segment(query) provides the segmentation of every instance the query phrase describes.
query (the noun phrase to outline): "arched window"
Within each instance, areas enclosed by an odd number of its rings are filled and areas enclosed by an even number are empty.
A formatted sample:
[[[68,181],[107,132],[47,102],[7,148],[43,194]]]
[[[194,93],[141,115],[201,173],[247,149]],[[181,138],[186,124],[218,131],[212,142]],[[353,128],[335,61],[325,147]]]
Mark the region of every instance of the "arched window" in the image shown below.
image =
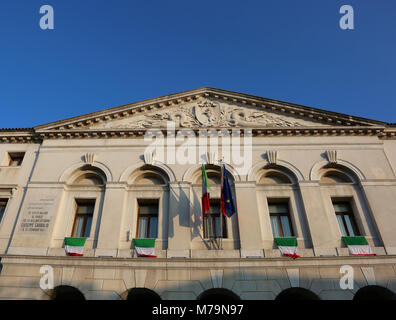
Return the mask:
[[[291,301],[296,300],[294,301],[301,300],[320,300],[320,299],[316,294],[311,291],[304,288],[299,287],[295,287],[293,288],[289,288],[279,293],[275,300],[280,301]]]
[[[133,288],[129,290],[128,289],[128,294],[126,300],[133,301],[151,301],[153,302],[162,300],[160,296],[157,293],[152,290],[145,288]]]
[[[238,224],[238,213],[233,214],[230,218],[224,216],[220,211],[221,197],[221,165],[205,164],[205,170],[208,177],[209,188],[210,210],[203,215],[202,210],[202,167],[201,165],[188,169],[184,175],[183,181],[191,183],[191,192],[189,196],[190,204],[191,227],[192,233],[192,242],[191,244],[192,250],[200,251],[215,250],[221,249],[226,250],[235,250],[240,248]],[[235,208],[237,208],[237,201],[235,191],[235,181],[238,177],[232,168],[226,165],[227,174],[234,202]]]
[[[51,297],[52,300],[73,300],[80,301],[85,300],[85,298],[83,294],[78,289],[71,286],[63,285],[54,288]]]
[[[273,164],[269,164],[258,170],[255,175],[257,198],[261,205],[259,205],[260,221],[264,238],[268,244],[266,249],[273,249],[274,242],[274,238],[282,238],[295,237],[304,238],[304,244],[306,248],[311,246],[310,238],[308,232],[308,228],[304,214],[301,196],[297,181],[298,179],[290,169],[280,165]]]
[[[103,171],[95,167],[87,165],[74,172],[68,180],[68,188],[72,193],[74,191],[79,194],[74,197],[73,205],[74,217],[71,233],[71,237],[80,238],[90,238],[93,220],[94,219],[95,209],[99,209],[99,204],[101,199],[104,194],[104,187],[106,183],[106,176]]]
[[[231,226],[227,224],[227,219],[221,214],[220,207],[221,185],[221,167],[216,165],[206,164],[205,169],[208,178],[208,182],[210,187],[209,191],[210,195],[210,211],[205,215],[203,223],[203,237],[206,239],[211,239],[228,238],[229,236],[228,228]],[[202,173],[200,168],[193,176],[193,183],[196,185],[202,185]],[[231,185],[235,182],[231,173],[227,171],[228,176],[230,184]],[[200,194],[199,198],[202,196]]]
[[[127,213],[125,223],[121,232],[124,234],[131,233],[130,239],[137,238],[141,239],[148,238],[157,239],[156,243],[156,247],[163,245],[163,249],[166,249],[166,244],[168,232],[167,227],[169,200],[169,178],[167,174],[163,169],[153,165],[143,165],[133,171],[126,180],[127,202],[130,204],[127,209],[130,213]]]
[[[233,292],[227,289],[221,288],[214,288],[205,291],[198,296],[197,300],[204,301],[234,301],[241,300],[240,297]]]
[[[99,168],[92,165],[85,165],[73,171],[65,180],[64,193],[62,204],[58,209],[63,211],[56,215],[56,220],[53,233],[53,241],[55,248],[64,246],[64,241],[59,239],[63,237],[86,238],[84,249],[93,249],[98,238],[99,228],[101,217],[103,204],[106,192],[107,176],[105,172]]]
[[[333,229],[336,233],[338,228],[339,234],[343,237],[350,237],[363,235],[372,237],[375,245],[380,245],[380,240],[377,234],[376,228],[372,220],[371,215],[362,190],[359,185],[359,177],[349,168],[343,165],[336,163],[332,163],[323,167],[318,171],[320,187],[323,194],[328,194],[329,203],[328,207],[333,209],[330,213],[334,218],[334,222]]]
[[[359,301],[370,301],[391,300],[396,300],[396,294],[388,289],[377,285],[370,285],[359,289],[354,296],[353,300]]]

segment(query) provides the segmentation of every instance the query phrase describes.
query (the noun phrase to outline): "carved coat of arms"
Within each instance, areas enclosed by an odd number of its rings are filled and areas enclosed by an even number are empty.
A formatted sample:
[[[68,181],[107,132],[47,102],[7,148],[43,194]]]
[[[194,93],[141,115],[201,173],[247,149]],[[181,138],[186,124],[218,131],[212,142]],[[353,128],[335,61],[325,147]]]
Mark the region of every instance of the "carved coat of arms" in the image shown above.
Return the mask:
[[[221,116],[221,112],[220,105],[209,101],[199,102],[195,107],[194,105],[194,114],[200,125],[209,127],[218,126],[220,125]]]

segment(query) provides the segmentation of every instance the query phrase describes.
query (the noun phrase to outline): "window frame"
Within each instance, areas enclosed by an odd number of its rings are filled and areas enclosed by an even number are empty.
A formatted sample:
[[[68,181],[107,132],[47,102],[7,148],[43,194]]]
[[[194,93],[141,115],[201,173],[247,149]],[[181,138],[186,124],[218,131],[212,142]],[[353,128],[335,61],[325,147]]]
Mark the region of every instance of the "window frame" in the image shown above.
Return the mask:
[[[278,200],[274,200],[268,199],[267,201],[268,207],[268,211],[270,218],[273,216],[277,217],[278,224],[280,233],[280,237],[284,238],[284,232],[282,223],[281,218],[282,216],[286,216],[288,218],[288,222],[291,233],[290,237],[294,237],[295,235],[294,229],[292,223],[290,207],[290,201],[288,200],[282,200],[284,201]],[[270,206],[273,205],[285,205],[287,208],[287,213],[271,213],[270,210]],[[271,229],[274,237],[275,237],[274,232],[272,228],[272,221],[271,224]]]
[[[148,219],[147,227],[145,231],[145,236],[144,240],[145,239],[151,238],[149,237],[150,227],[150,223],[151,219],[153,216],[157,218],[157,227],[155,240],[156,239],[158,238],[158,231],[159,224],[158,226],[159,218],[159,199],[138,199],[137,202],[137,221],[136,238],[139,238],[140,224],[140,218],[143,217],[149,218]],[[142,204],[143,205],[156,205],[157,207],[157,213],[155,214],[141,214],[140,212]]]
[[[345,236],[351,236],[344,216],[346,215],[349,216],[353,231],[355,235],[353,236],[360,236],[361,234],[355,218],[355,215],[350,201],[334,200],[332,200],[333,208],[334,211],[336,216],[337,222],[339,229],[340,229],[339,223],[337,216],[341,216],[342,221],[344,226],[344,228],[347,234]],[[347,204],[349,208],[349,212],[337,212],[335,208],[334,207],[335,204],[341,204],[339,203]],[[342,231],[340,230],[340,232],[343,237]]]
[[[210,213],[205,214],[203,223],[204,239],[226,239],[228,238],[227,225],[225,217],[221,212],[220,208],[221,204],[220,199],[211,199],[209,200],[210,206],[215,205],[219,207],[219,211],[218,213],[214,213],[208,212]],[[210,221],[213,227],[213,237],[209,237],[207,234],[206,225],[205,217],[206,218],[210,219]],[[222,232],[221,237],[217,237],[216,221],[216,217],[219,217],[222,224]]]
[[[96,201],[97,203],[96,199],[75,199],[75,214],[71,235],[71,237],[74,237],[75,230],[78,217],[82,216],[83,218],[83,226],[81,232],[82,235],[85,235],[86,231],[87,222],[90,216],[91,218],[91,228],[87,237],[81,236],[77,236],[75,237],[81,238],[90,238],[94,213],[95,213]],[[78,207],[85,204],[83,203],[89,203],[89,202],[93,203],[92,208],[92,213],[88,214],[84,214],[78,213]]]
[[[18,167],[22,166],[25,156],[26,153],[24,152],[8,152],[8,167]],[[15,164],[14,166],[14,162],[17,162],[16,166]]]
[[[6,213],[9,202],[9,198],[0,198],[0,204],[4,201],[5,203],[5,205],[3,206],[0,205],[0,224],[2,223],[5,213]],[[1,215],[1,213],[2,209],[3,211]]]

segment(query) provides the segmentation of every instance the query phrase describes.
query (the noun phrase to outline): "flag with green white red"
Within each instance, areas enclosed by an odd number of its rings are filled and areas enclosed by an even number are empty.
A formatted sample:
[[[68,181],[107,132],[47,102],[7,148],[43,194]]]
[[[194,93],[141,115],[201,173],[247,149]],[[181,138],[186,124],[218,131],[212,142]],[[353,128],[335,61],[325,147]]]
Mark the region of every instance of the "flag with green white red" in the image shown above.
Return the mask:
[[[297,245],[297,239],[294,237],[286,237],[282,238],[274,238],[275,242],[277,245],[282,255],[283,256],[287,257],[296,258],[300,257],[297,253],[298,246]]]
[[[139,239],[133,239],[134,244],[136,252],[139,257],[143,257],[156,258],[155,251],[155,239],[148,238],[142,239],[143,238]]]
[[[344,242],[347,246],[351,254],[357,256],[361,256],[376,255],[373,251],[371,247],[369,245],[365,237],[363,236],[356,236],[352,237],[342,237],[342,238]]]
[[[206,213],[210,211],[210,199],[209,190],[210,188],[207,175],[204,164],[203,163],[201,168],[202,172],[202,210],[203,220],[204,220]]]
[[[66,237],[65,240],[65,250],[68,256],[83,256],[83,248],[85,244],[86,240],[86,238],[76,238]]]

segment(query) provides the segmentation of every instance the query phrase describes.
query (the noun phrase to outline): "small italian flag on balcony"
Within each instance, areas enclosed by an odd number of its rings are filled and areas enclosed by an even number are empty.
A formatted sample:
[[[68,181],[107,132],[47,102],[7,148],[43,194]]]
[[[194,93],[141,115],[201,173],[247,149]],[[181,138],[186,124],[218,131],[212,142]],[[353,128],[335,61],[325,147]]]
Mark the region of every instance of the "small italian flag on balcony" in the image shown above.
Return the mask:
[[[365,237],[363,236],[356,236],[354,237],[342,237],[342,238],[344,242],[347,246],[351,254],[357,256],[364,256],[375,255],[372,249],[369,245]]]
[[[155,251],[154,246],[155,248],[155,239],[149,238],[145,239],[133,239],[134,244],[135,246],[136,252],[139,257],[143,257],[156,258]]]
[[[287,257],[296,258],[300,257],[297,253],[297,239],[294,237],[287,237],[283,238],[274,238],[275,242],[277,245],[282,255],[283,256]]]
[[[72,256],[83,256],[83,248],[85,244],[86,238],[71,238],[66,237],[65,240],[65,248],[67,255]]]

